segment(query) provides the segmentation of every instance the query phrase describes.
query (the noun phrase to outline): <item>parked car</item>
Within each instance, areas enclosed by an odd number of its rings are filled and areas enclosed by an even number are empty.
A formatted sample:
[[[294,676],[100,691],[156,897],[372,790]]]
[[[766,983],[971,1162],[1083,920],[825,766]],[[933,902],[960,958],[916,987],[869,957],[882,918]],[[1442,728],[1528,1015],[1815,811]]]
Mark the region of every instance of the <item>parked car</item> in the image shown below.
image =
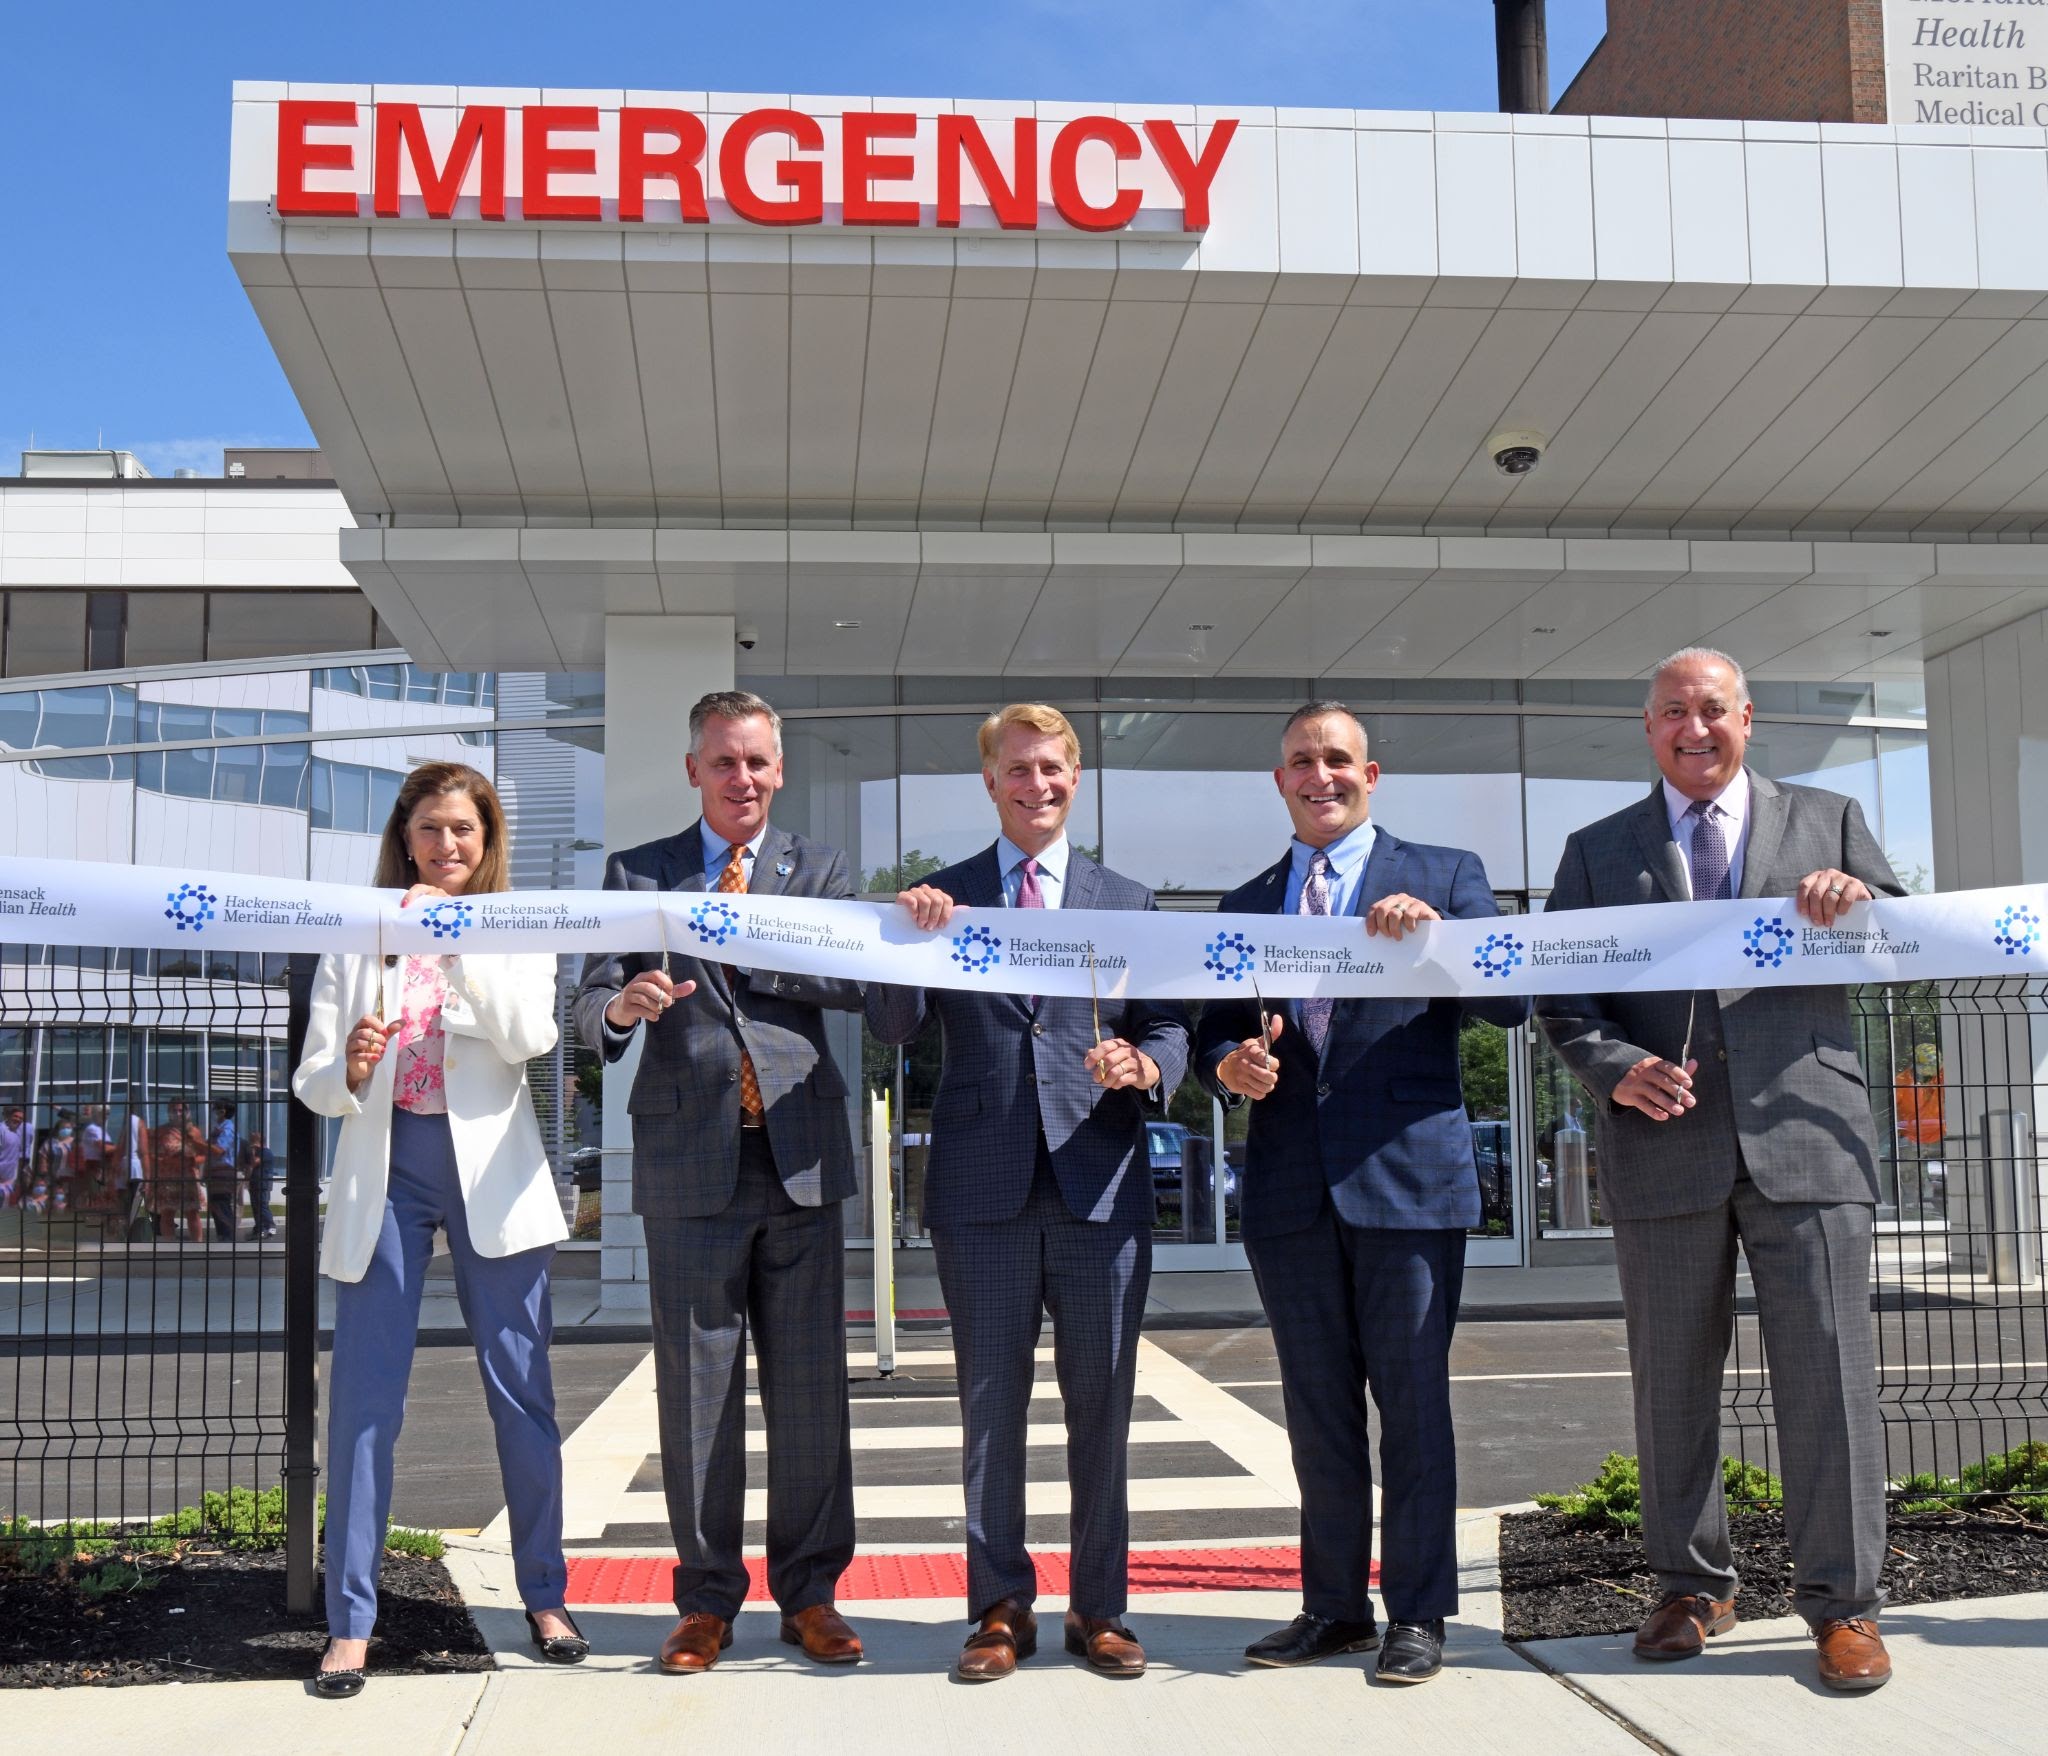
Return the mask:
[[[1180,1209],[1185,1191],[1193,1189],[1197,1210],[1190,1230],[1200,1236],[1205,1222],[1213,1223],[1216,1176],[1211,1139],[1176,1122],[1147,1122],[1146,1142],[1156,1203]],[[1226,1216],[1235,1217],[1238,1212],[1238,1171],[1226,1162],[1221,1174]]]
[[[1482,1205],[1481,1225],[1484,1229],[1497,1220],[1504,1231],[1512,1228],[1513,1148],[1511,1124],[1505,1120],[1475,1120],[1470,1123]]]

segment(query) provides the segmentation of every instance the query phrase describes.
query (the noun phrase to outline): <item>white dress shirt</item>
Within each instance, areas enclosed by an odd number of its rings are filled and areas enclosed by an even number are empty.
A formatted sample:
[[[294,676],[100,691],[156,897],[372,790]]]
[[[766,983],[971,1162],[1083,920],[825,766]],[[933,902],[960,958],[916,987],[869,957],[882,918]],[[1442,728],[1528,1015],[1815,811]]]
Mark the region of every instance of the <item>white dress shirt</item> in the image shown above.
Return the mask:
[[[1751,787],[1746,769],[1740,769],[1725,789],[1712,801],[1721,812],[1720,825],[1729,856],[1729,881],[1731,898],[1742,894],[1743,867],[1750,811]],[[1686,872],[1689,896],[1695,894],[1692,870],[1692,836],[1697,820],[1686,816],[1694,802],[1665,779],[1662,783],[1672,834]]]
[[[1068,840],[1063,834],[1036,856],[1038,880],[1045,909],[1057,909],[1061,906],[1070,852]],[[998,838],[997,853],[1006,906],[1016,907],[1023,879],[1022,864],[1029,856],[1005,835]]]

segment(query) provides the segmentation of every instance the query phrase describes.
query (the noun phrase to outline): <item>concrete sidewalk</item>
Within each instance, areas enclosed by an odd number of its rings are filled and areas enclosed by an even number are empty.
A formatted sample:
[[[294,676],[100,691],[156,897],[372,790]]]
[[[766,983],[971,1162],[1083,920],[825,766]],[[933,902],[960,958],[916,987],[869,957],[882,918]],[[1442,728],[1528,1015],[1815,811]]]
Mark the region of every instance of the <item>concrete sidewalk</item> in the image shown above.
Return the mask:
[[[1000,1688],[961,1687],[948,1674],[965,1627],[958,1601],[846,1603],[870,1653],[859,1668],[821,1670],[778,1642],[772,1607],[743,1611],[734,1647],[711,1676],[681,1681],[654,1674],[650,1657],[672,1618],[666,1606],[590,1608],[577,1615],[596,1652],[581,1668],[549,1668],[529,1648],[503,1545],[453,1538],[448,1563],[501,1667],[487,1676],[373,1679],[356,1701],[326,1703],[292,1682],[9,1693],[4,1704],[9,1747],[33,1751],[132,1744],[140,1714],[152,1756],[207,1756],[258,1748],[268,1756],[339,1756],[371,1747],[384,1756],[560,1756],[601,1738],[608,1756],[668,1755],[675,1749],[817,1749],[856,1756],[1054,1746],[1135,1756],[1296,1756],[1360,1744],[1453,1752],[1513,1747],[1518,1756],[1602,1756],[1651,1748],[1688,1756],[1924,1755],[1928,1750],[2038,1751],[2048,1710],[2048,1594],[1895,1611],[1884,1620],[1899,1675],[1873,1696],[1834,1696],[1815,1682],[1810,1641],[1796,1622],[1747,1624],[1683,1666],[1642,1666],[1622,1638],[1537,1642],[1524,1653],[1501,1642],[1492,1561],[1497,1518],[1479,1512],[1461,1523],[1464,1614],[1451,1627],[1445,1675],[1418,1689],[1377,1686],[1363,1655],[1288,1674],[1247,1669],[1241,1647],[1299,1607],[1290,1592],[1163,1593],[1135,1598],[1130,1619],[1154,1658],[1146,1676],[1128,1684],[1098,1678],[1058,1649],[1057,1605],[1047,1604],[1039,1655]]]

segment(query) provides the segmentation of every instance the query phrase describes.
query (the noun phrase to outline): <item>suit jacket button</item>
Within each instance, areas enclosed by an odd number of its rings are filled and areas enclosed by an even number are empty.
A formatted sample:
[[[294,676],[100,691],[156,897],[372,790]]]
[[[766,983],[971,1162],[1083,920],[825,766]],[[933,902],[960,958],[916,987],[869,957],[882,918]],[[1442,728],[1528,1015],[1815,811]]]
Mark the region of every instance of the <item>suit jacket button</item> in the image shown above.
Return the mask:
[[[739,1076],[737,1071],[728,1072],[727,1078],[729,1083],[737,1082]]]
[[[1042,1035],[1044,1028],[1042,1021],[1034,1021],[1032,1025],[1032,1030],[1034,1035]]]
[[[1725,1047],[1716,1051],[1716,1059],[1725,1063],[1728,1057],[1728,1053]]]
[[[1330,1095],[1331,1089],[1329,1083],[1318,1084],[1317,1091],[1318,1098],[1326,1098]]]

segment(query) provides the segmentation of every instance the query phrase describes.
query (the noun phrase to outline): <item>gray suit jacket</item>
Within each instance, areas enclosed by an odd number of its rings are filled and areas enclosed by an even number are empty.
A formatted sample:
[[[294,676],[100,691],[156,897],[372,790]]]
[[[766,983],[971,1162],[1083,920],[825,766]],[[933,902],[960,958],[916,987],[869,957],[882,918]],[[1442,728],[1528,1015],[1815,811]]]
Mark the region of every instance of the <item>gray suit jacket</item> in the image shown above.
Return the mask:
[[[857,1191],[844,1077],[826,1047],[821,1009],[860,1011],[864,1000],[858,983],[803,975],[740,972],[688,955],[672,941],[671,974],[677,982],[695,980],[698,990],[651,1024],[628,1106],[634,1125],[634,1210],[649,1218],[700,1218],[720,1212],[729,1204],[737,1181],[740,1129],[739,1067],[742,1043],[754,1063],[776,1166],[790,1199],[807,1208],[844,1199]],[[845,853],[769,826],[751,871],[752,892],[843,899],[853,896]],[[671,837],[610,856],[604,888],[714,891],[718,874],[705,872],[701,822]],[[632,1038],[604,1020],[604,1009],[635,975],[661,965],[659,952],[587,958],[574,1009],[580,1037],[614,1062]]]
[[[1763,1196],[1774,1201],[1875,1203],[1877,1196],[1874,1126],[1845,988],[1837,986],[1702,991],[1693,1022],[1696,1108],[1664,1123],[1612,1103],[1610,1094],[1629,1068],[1649,1054],[1675,1060],[1685,1045],[1689,993],[1559,996],[1537,1002],[1536,1016],[1571,1073],[1603,1107],[1598,1126],[1601,1206],[1609,1219],[1651,1219],[1709,1210],[1729,1197],[1740,1161]],[[1752,791],[1741,896],[1783,898],[1811,871],[1833,866],[1860,879],[1877,895],[1904,893],[1854,800],[1825,790],[1778,784],[1750,771]],[[1545,913],[1689,899],[1689,886],[1659,783],[1644,801],[1574,832],[1566,843]]]

